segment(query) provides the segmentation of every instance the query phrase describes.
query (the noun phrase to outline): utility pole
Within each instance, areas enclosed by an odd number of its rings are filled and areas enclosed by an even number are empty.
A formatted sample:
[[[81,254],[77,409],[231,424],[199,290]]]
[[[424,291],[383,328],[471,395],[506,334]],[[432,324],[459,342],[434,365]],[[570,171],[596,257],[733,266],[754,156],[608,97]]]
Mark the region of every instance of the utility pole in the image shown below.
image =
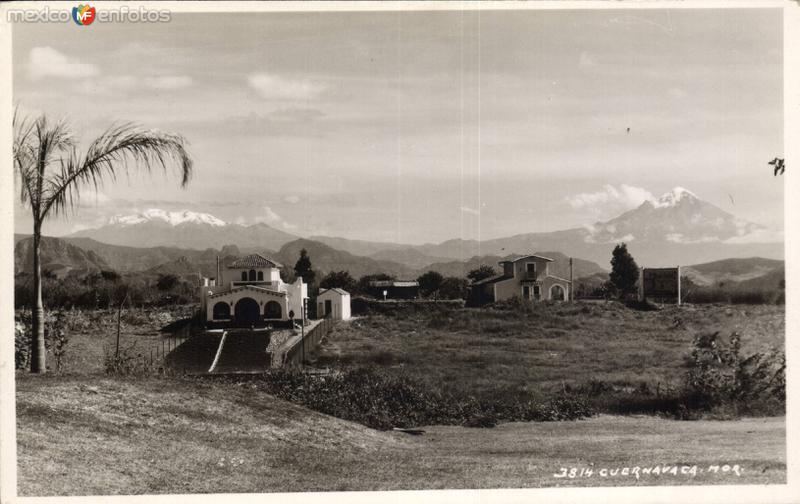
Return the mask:
[[[681,306],[682,302],[681,295],[681,275],[680,270],[681,268],[679,264],[677,267],[677,306]]]
[[[569,293],[568,300],[573,302],[574,298],[574,289],[573,278],[574,274],[573,267],[573,259],[571,256],[569,259]]]
[[[124,304],[128,297],[128,293],[126,293],[118,308],[117,332],[116,339],[115,359],[119,359],[120,336],[121,316],[121,311]]]
[[[306,323],[307,303],[308,299],[303,297],[302,302],[302,306],[301,310],[302,314],[301,331],[301,367],[304,367],[305,357],[305,327]]]

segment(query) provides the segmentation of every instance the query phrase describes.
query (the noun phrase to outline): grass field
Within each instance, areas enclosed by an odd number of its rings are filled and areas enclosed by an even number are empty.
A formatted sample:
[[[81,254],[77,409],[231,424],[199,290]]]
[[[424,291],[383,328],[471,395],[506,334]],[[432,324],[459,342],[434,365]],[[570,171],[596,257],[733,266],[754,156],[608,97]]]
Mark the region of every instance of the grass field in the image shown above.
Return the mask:
[[[654,387],[678,383],[683,379],[685,358],[689,354],[693,337],[698,333],[719,331],[725,336],[736,330],[742,337],[744,354],[784,347],[785,311],[783,306],[686,305],[682,307],[670,306],[658,311],[636,311],[615,303],[580,302],[573,304],[541,305],[532,310],[466,309],[408,313],[401,316],[372,315],[340,324],[321,345],[312,361],[316,366],[375,366],[434,385],[491,394],[504,388],[546,392],[595,380],[630,387],[645,382]]]
[[[227,384],[205,384],[173,378],[122,379],[99,376],[35,376],[17,373],[18,493],[25,496],[179,493],[422,489],[618,485],[666,485],[784,483],[786,478],[785,427],[783,418],[683,422],[653,417],[600,416],[588,420],[565,422],[505,423],[493,429],[433,426],[420,436],[378,431],[317,413],[242,386]],[[637,480],[630,470],[656,466],[697,466],[697,474],[642,474]],[[562,468],[593,469],[592,477],[555,478]],[[711,465],[739,465],[739,474],[708,471]],[[617,470],[616,476],[601,477],[600,469]]]
[[[92,374],[104,371],[104,358],[107,352],[113,352],[116,344],[117,319],[118,315],[117,310],[76,310],[65,311],[69,338],[62,370],[71,374]],[[141,354],[149,357],[151,351],[160,354],[163,344],[166,352],[169,341],[168,334],[161,332],[162,328],[179,319],[191,317],[196,309],[193,305],[166,308],[126,309],[122,310],[120,321],[120,347],[131,355]],[[48,366],[52,369],[55,362],[52,352],[48,351],[47,360]]]
[[[18,483],[20,495],[56,495],[535,487],[555,486],[780,483],[786,481],[785,424],[783,417],[680,421],[654,416],[596,416],[582,421],[503,423],[492,429],[425,425],[422,437],[376,429],[325,415],[273,397],[252,384],[168,377],[116,377],[102,374],[104,350],[113,342],[116,313],[90,312],[74,318],[65,374],[38,376],[17,372]],[[638,383],[665,384],[680,382],[686,370],[684,364],[693,337],[701,332],[741,333],[746,353],[784,347],[784,310],[782,306],[672,306],[659,311],[635,311],[615,303],[539,305],[533,310],[484,309],[476,310],[449,309],[364,317],[338,324],[312,359],[315,366],[373,367],[429,385],[488,396],[510,390],[546,394],[594,380],[633,390]],[[123,318],[122,345],[145,349],[163,340],[158,330],[173,318],[190,315],[186,313],[132,312]],[[697,474],[643,474],[643,467],[697,466]],[[710,466],[739,465],[737,473],[708,470]],[[575,468],[575,478],[555,478],[562,468]],[[630,472],[639,466],[639,479]]]

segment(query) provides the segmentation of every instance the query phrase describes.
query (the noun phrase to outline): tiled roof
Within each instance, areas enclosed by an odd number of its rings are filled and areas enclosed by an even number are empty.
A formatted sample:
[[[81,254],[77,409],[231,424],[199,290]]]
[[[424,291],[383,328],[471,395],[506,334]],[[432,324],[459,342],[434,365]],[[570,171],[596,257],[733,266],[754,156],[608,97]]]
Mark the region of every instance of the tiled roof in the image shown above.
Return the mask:
[[[227,267],[237,269],[250,268],[279,268],[283,265],[258,254],[252,254],[234,261]]]
[[[502,261],[500,261],[500,264],[508,262],[515,263],[519,261],[524,259],[528,259],[532,258],[539,259],[551,262],[554,262],[554,260],[550,258],[533,254],[531,255],[522,256],[512,260]]]
[[[513,277],[501,274],[479,280],[471,283],[472,286],[483,285],[497,282],[506,279],[512,278]]]

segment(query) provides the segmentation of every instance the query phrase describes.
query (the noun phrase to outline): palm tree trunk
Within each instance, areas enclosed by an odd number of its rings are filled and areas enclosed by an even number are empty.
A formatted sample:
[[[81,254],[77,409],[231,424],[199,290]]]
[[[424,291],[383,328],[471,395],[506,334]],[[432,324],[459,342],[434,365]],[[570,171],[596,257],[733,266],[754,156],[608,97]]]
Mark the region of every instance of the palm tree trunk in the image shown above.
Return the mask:
[[[32,315],[31,361],[31,373],[46,373],[46,354],[44,332],[44,313],[42,295],[42,282],[40,256],[41,229],[39,224],[35,224],[34,228],[33,243],[33,268],[34,298],[35,306]]]

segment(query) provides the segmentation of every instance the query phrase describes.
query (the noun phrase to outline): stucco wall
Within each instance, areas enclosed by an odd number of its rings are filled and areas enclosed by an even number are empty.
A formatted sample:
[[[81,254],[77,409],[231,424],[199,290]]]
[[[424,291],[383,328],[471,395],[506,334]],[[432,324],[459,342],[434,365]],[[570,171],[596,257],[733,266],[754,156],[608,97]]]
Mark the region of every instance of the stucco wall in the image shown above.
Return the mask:
[[[214,297],[208,296],[206,302],[206,320],[210,322],[214,321],[213,316],[213,308],[216,303],[221,302],[226,302],[230,307],[231,319],[235,319],[235,308],[238,301],[244,298],[253,298],[259,305],[262,317],[267,302],[272,301],[278,302],[281,307],[281,317],[274,320],[288,320],[288,305],[286,296],[258,290],[250,288],[244,288]]]
[[[332,305],[332,313],[335,319],[342,320],[346,320],[351,317],[350,296],[349,294],[343,295],[336,292],[328,290],[321,294],[317,298],[317,313],[320,317],[324,312],[324,305],[326,300],[330,300]]]
[[[522,297],[522,281],[528,279],[527,275],[526,264],[530,262],[536,262],[536,275],[535,280],[540,283],[540,300],[551,300],[551,290],[553,285],[560,285],[564,290],[565,295],[564,300],[569,299],[569,282],[551,276],[547,276],[549,272],[548,261],[541,259],[524,259],[514,263],[514,269],[515,277],[510,279],[504,280],[494,283],[495,300],[504,300],[509,299],[515,296]],[[531,296],[533,296],[533,285],[531,285]]]

